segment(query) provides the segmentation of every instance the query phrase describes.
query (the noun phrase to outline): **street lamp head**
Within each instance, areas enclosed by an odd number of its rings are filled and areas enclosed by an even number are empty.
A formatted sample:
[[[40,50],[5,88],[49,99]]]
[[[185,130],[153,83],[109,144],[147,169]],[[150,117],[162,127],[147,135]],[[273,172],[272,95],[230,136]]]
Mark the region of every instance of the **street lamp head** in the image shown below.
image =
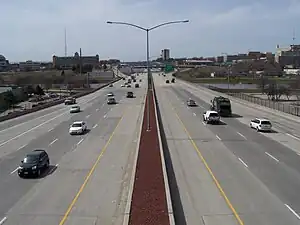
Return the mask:
[[[188,20],[185,20],[181,22],[185,23],[188,23],[190,21]]]
[[[112,21],[107,21],[108,24],[112,24]]]

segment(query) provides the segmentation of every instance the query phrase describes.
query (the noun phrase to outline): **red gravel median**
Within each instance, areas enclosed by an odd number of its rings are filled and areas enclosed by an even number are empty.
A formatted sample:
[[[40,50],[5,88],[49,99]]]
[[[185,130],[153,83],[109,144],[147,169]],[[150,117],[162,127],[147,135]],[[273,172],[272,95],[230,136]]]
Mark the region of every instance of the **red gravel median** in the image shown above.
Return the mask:
[[[167,206],[166,193],[161,160],[157,126],[155,114],[154,98],[152,92],[150,92],[150,98],[147,98],[144,110],[144,116],[139,146],[139,150],[136,168],[136,171],[132,196],[131,209],[129,219],[129,225],[170,225]],[[148,99],[150,102],[150,131],[147,131],[147,115]]]

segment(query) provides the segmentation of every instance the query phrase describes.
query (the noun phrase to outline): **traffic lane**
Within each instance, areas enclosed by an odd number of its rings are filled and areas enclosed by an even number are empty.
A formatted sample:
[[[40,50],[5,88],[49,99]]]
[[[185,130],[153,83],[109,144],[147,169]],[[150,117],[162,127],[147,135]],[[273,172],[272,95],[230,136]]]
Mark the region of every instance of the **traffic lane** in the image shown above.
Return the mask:
[[[11,120],[4,121],[0,123],[0,132],[11,129],[15,128],[19,128],[21,126],[30,126],[30,124],[36,120],[41,120],[45,117],[49,117],[49,118],[53,117],[66,109],[66,107],[64,104],[60,104],[49,108],[44,109],[40,111],[35,112],[19,117],[15,118]],[[81,97],[77,99],[78,104],[86,104],[96,100],[97,102],[97,98],[98,98],[109,90],[109,87],[104,87],[106,88],[100,89],[100,90],[88,95]]]
[[[239,148],[244,148],[245,142],[239,142],[233,141],[223,142],[215,139],[207,140],[208,139],[202,140],[203,134],[209,132],[214,136],[214,134],[210,131],[198,120],[193,120],[193,124],[191,121],[191,117],[187,111],[180,107],[175,106],[178,114],[190,133],[199,149],[216,177],[221,185],[228,198],[241,216],[245,224],[298,224],[298,220],[286,207],[279,196],[275,196],[273,192],[269,190],[269,186],[266,186],[261,177],[255,176],[253,172],[249,170],[250,166],[247,163],[246,158],[245,162],[242,155],[238,157],[232,153],[232,148],[236,149],[236,144],[240,143]],[[249,154],[258,159],[258,154]],[[260,161],[261,171],[264,165]],[[230,143],[234,146],[225,146]]]
[[[68,120],[72,120],[73,114],[68,113],[70,107],[66,107],[66,111],[64,113],[52,118],[52,119],[43,122],[29,129],[27,128],[23,130],[19,130],[18,133],[10,132],[5,135],[2,134],[2,138],[6,136],[4,140],[0,143],[0,156],[8,153],[7,147],[9,144],[12,149],[17,149],[33,139],[34,139],[54,128],[56,126],[63,122]],[[78,114],[82,115],[83,112],[87,117],[90,111],[91,113],[95,107],[97,112],[106,102],[106,95],[104,95],[100,98],[99,96],[98,101],[91,103],[86,104],[88,105],[80,105],[83,111]],[[123,91],[119,91],[114,93],[117,95],[116,99],[121,98],[123,94]]]
[[[1,178],[3,178],[2,175],[6,174],[8,175],[10,171],[14,171],[26,153],[32,151],[33,149],[46,148],[57,146],[61,145],[55,150],[51,156],[52,161],[57,161],[61,156],[61,154],[65,154],[64,149],[68,150],[73,148],[71,146],[75,147],[78,142],[86,137],[90,133],[88,132],[83,135],[75,135],[71,136],[68,131],[70,126],[74,121],[78,121],[82,120],[86,122],[89,130],[94,128],[96,124],[99,126],[99,121],[104,120],[106,116],[113,106],[104,104],[100,111],[95,111],[87,118],[87,114],[75,114],[69,121],[65,121],[61,123],[52,130],[48,132],[29,142],[25,145],[20,144],[22,148],[16,149],[12,149],[12,153],[5,156],[1,158],[0,165],[0,170]],[[66,146],[61,146],[62,144]]]
[[[289,147],[290,138],[287,137],[281,140],[285,141],[285,145],[282,145],[282,142],[277,142],[280,141],[277,137],[279,136],[277,132],[267,133],[266,134],[259,132],[257,132],[249,127],[249,125],[246,125],[233,118],[226,118],[226,117],[221,120],[227,125],[212,126],[208,126],[216,135],[217,138],[223,141],[239,141],[248,140],[257,144],[262,154],[270,155],[275,158],[275,161],[279,160],[282,163],[294,170],[300,173],[300,167],[299,163],[300,159],[298,154]],[[198,107],[188,108],[201,120],[202,115],[205,110]],[[180,98],[184,98],[179,89],[172,89],[177,93]],[[184,90],[188,97],[195,99],[195,96]],[[205,104],[199,99],[197,99],[201,105]],[[236,138],[230,139],[228,136],[235,137]],[[208,107],[208,105],[205,106]]]
[[[134,103],[128,106],[119,125],[100,162],[97,166],[94,172],[84,190],[78,200],[73,207],[69,215],[67,215],[67,219],[65,224],[95,224],[91,221],[100,221],[104,224],[123,224],[123,220],[126,206],[130,182],[134,165],[134,162],[138,144],[138,138],[141,126],[143,113],[143,105],[140,103],[144,102],[144,99],[134,100]],[[115,118],[115,115],[112,114],[108,116],[108,119]],[[88,217],[90,221],[84,221]]]
[[[6,216],[8,218],[6,222],[8,224],[25,224],[58,224],[62,216],[66,211],[72,200],[78,191],[90,169],[91,169],[96,159],[101,153],[124,112],[130,105],[128,104],[119,104],[109,112],[105,120],[107,124],[102,126],[98,126],[90,133],[85,141],[76,148],[76,150],[68,153],[60,160],[57,171],[36,185],[35,188],[30,190],[9,212]],[[114,188],[104,185],[100,185],[97,182],[97,191],[92,193],[93,199],[97,197],[98,192],[105,192],[108,196],[108,192]],[[124,159],[121,150],[125,140],[121,142],[114,142],[118,143],[119,147],[112,150],[107,149],[103,155],[107,154],[109,151],[113,151],[121,157],[117,159]],[[120,181],[111,176],[115,173],[110,174],[109,171],[112,169],[106,167],[101,172],[107,177],[108,175],[110,179]],[[132,126],[133,121],[137,122],[137,118],[126,121],[126,127],[124,132],[127,133]],[[56,188],[58,183],[64,183],[64,185],[60,185],[59,190]],[[134,114],[132,110],[128,110],[128,115]],[[116,159],[111,160],[113,161],[108,162],[110,166]],[[106,205],[112,204],[113,199],[108,204]],[[101,159],[100,164],[104,161],[104,157],[103,160]],[[100,199],[97,204],[101,203]],[[127,125],[129,121],[131,125]],[[116,161],[116,165],[118,165],[118,161]],[[48,199],[50,195],[52,199]],[[125,170],[119,170],[123,172]]]
[[[158,87],[156,87],[156,91],[167,145],[165,149],[169,154],[165,154],[167,162],[168,174],[170,181],[171,195],[173,203],[173,210],[175,217],[177,223],[182,224],[237,224],[236,220],[232,214],[232,212],[226,204],[204,165],[202,161],[201,161],[191,143],[189,138],[169,104],[170,99],[166,96],[165,91]],[[211,140],[215,137],[210,133],[206,131],[201,132],[201,139],[204,141]]]
[[[288,131],[296,136],[300,137],[300,126],[296,123],[297,117],[283,113],[275,111],[271,109],[267,108],[254,104],[253,103],[254,107],[251,107],[252,103],[245,101],[239,100],[229,96],[232,101],[232,107],[235,113],[239,114],[245,118],[252,119],[256,117],[263,117],[268,118],[272,121],[275,121],[277,127],[283,130]],[[189,91],[194,93],[201,97],[201,99],[208,103],[216,96],[220,95],[222,93],[215,92],[204,87],[200,85],[195,85],[189,84],[183,81],[179,81],[178,84],[186,88],[188,87]],[[259,109],[264,108],[264,111]],[[280,117],[280,114],[285,115]]]
[[[8,211],[10,207],[11,207],[37,183],[40,182],[40,179],[35,179],[28,181],[24,181],[26,186],[23,186],[23,179],[18,178],[17,172],[17,168],[20,162],[26,154],[34,149],[45,149],[49,154],[51,166],[50,166],[49,170],[45,171],[42,177],[45,178],[56,170],[59,162],[62,157],[69,152],[75,151],[90,135],[95,135],[95,130],[98,126],[102,129],[97,131],[97,138],[101,138],[105,136],[105,132],[110,129],[111,123],[110,121],[106,120],[104,116],[107,113],[103,111],[101,116],[98,112],[94,117],[87,121],[87,125],[91,125],[89,133],[84,134],[86,135],[70,136],[68,133],[68,125],[64,126],[62,125],[57,128],[48,134],[32,142],[17,152],[10,155],[1,161],[0,166],[1,176],[0,191],[0,214]]]

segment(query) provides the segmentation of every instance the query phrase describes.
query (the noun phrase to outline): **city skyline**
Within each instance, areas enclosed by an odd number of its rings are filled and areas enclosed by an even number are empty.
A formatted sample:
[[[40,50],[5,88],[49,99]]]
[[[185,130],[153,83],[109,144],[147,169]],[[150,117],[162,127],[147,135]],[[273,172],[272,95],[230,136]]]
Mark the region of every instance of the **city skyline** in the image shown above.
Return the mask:
[[[276,45],[287,46],[293,43],[293,32],[295,36],[294,44],[298,41],[296,22],[300,17],[298,13],[300,8],[300,2],[290,0],[284,2],[267,0],[244,3],[233,0],[223,2],[219,0],[212,2],[191,0],[187,2],[173,1],[168,0],[163,2],[157,0],[131,1],[120,0],[104,1],[88,0],[84,2],[67,0],[62,2],[55,1],[43,3],[37,0],[29,1],[2,2],[0,12],[3,16],[0,49],[0,53],[12,62],[29,60],[38,61],[51,61],[52,55],[65,56],[65,27],[67,31],[68,55],[72,55],[82,47],[83,55],[94,55],[98,53],[101,59],[115,58],[127,61],[141,61],[146,59],[146,38],[145,33],[130,27],[105,24],[107,20],[131,22],[146,27],[172,20],[190,19],[190,23],[176,25],[160,28],[150,33],[150,55],[155,56],[160,54],[161,49],[171,49],[171,57],[185,57],[216,56],[224,52],[231,54],[253,51],[269,51],[274,52]]]

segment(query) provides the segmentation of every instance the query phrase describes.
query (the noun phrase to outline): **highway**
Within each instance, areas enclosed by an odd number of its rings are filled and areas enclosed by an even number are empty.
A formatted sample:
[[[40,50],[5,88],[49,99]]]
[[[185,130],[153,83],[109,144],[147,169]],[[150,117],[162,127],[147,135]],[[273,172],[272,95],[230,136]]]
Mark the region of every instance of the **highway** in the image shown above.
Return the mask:
[[[292,116],[279,114],[270,109],[262,109],[239,100],[232,100],[232,105],[234,116],[230,118],[222,118],[222,125],[206,125],[202,120],[203,113],[209,109],[209,104],[213,97],[221,95],[195,84],[191,84],[177,79],[175,84],[166,84],[166,79],[171,79],[170,75],[164,76],[153,75],[167,143],[172,163],[169,163],[169,168],[174,175],[175,182],[171,184],[174,203],[173,210],[179,224],[200,224],[205,225],[228,224],[248,224],[265,225],[300,224],[300,198],[298,192],[300,185],[300,158],[298,149],[300,138],[300,125],[295,122],[300,120]],[[274,133],[259,133],[249,127],[250,120],[256,117],[268,117],[274,125]],[[186,102],[190,97],[198,103],[198,107],[188,108]]]
[[[76,101],[83,111],[74,115],[69,113],[70,106],[59,105],[9,121],[0,122],[0,224],[10,225],[86,224],[122,224],[136,152],[142,119],[147,83],[144,77],[140,88],[121,88],[122,80],[114,84],[114,87],[107,87],[87,96],[82,97]],[[17,168],[24,155],[34,149],[45,149],[50,157],[50,168],[39,179],[22,179],[18,177]],[[88,126],[88,130],[84,135],[72,136],[67,132],[73,121],[84,120]],[[114,92],[118,105],[106,105],[107,93],[111,91]],[[126,91],[133,91],[136,97],[132,99],[126,99]]]

